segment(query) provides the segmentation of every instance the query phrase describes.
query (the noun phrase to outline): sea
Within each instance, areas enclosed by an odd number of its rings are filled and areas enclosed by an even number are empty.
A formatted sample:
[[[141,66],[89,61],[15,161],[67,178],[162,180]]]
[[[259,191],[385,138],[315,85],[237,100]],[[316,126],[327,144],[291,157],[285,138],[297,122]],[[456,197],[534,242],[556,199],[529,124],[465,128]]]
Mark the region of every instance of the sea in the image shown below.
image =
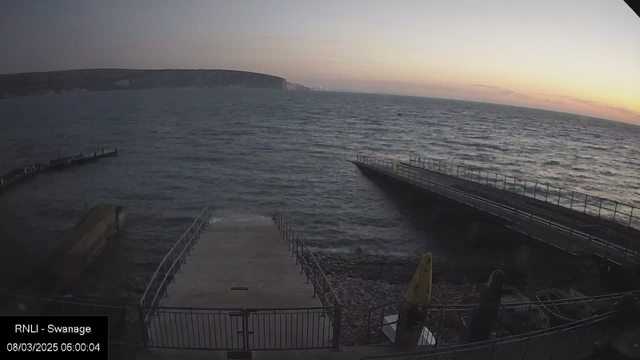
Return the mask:
[[[119,148],[119,155],[92,164],[40,175],[0,194],[0,287],[15,283],[20,276],[42,261],[79,219],[86,208],[102,203],[113,203],[126,207],[126,228],[89,269],[74,292],[119,300],[137,300],[164,255],[209,202],[216,218],[253,214],[268,215],[280,210],[291,220],[299,237],[315,250],[352,254],[414,255],[426,250],[446,256],[449,233],[426,226],[417,226],[406,206],[376,182],[364,176],[350,161],[359,153],[390,159],[407,160],[411,154],[532,180],[640,206],[640,126],[558,112],[482,103],[417,97],[355,93],[278,91],[270,90],[158,89],[150,90],[81,93],[0,100],[0,170],[4,172],[24,164],[104,148]]]

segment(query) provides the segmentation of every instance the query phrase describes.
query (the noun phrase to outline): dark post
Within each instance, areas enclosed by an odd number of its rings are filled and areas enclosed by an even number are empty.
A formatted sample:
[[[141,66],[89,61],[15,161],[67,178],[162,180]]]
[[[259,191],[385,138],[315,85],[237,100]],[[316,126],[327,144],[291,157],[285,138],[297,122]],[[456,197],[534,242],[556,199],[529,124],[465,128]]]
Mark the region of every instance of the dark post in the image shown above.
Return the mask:
[[[341,320],[341,305],[337,304],[334,308],[333,327],[333,351],[340,351],[340,342]]]
[[[138,319],[139,323],[140,337],[144,351],[148,349],[148,335],[146,330],[144,314],[144,310],[142,306],[138,306]]]
[[[585,194],[584,207],[583,213],[586,213],[587,203],[588,197],[589,196]]]
[[[571,209],[572,209],[574,197],[575,191],[572,191],[571,201],[570,208]]]
[[[615,223],[615,220],[617,212],[618,202],[617,201],[615,207],[614,211],[614,215],[613,220]]]
[[[557,205],[559,205],[561,196],[561,190],[563,189],[559,188],[558,189],[558,198]]]
[[[601,198],[600,205],[599,204],[598,218],[602,217],[601,216],[601,212],[603,200],[603,198]]]
[[[244,349],[243,351],[247,352],[249,349],[249,329],[248,322],[249,312],[246,308],[241,311],[242,317],[242,324],[243,330],[242,328],[243,344]]]
[[[549,185],[547,182],[547,185],[545,197],[545,201],[546,203],[548,199],[548,195]]]

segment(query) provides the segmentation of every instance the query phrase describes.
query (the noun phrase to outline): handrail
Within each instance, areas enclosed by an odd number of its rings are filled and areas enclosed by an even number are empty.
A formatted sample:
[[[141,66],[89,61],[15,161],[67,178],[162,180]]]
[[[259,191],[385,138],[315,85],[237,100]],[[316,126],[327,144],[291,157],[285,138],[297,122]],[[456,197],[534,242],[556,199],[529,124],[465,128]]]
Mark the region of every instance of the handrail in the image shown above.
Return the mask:
[[[525,302],[519,302],[499,304],[497,308],[499,316],[496,320],[498,324],[507,316],[513,312],[542,312],[547,313],[553,309],[564,306],[582,306],[592,310],[586,317],[591,318],[598,316],[598,311],[606,310],[625,295],[630,294],[634,296],[640,295],[640,290],[588,297],[587,296],[555,300],[540,300]],[[454,326],[449,328],[451,319],[460,319],[464,316],[470,316],[475,309],[480,308],[480,304],[437,304],[429,306],[426,310],[427,317],[423,325],[428,326],[434,335],[443,337],[442,342],[438,344],[447,343],[449,347],[454,344],[459,344],[465,333],[460,333],[461,328]],[[392,302],[369,308],[366,330],[364,337],[368,343],[371,339],[372,329],[378,335],[385,326],[397,323],[397,321],[385,321],[385,316],[398,312],[396,307],[394,312],[393,305],[399,306],[399,302]],[[544,316],[533,316],[530,320],[532,325],[544,323]],[[574,323],[578,320],[566,319],[562,322]],[[505,338],[504,334],[497,334],[496,338]],[[443,315],[446,320],[443,322]],[[557,314],[553,316],[559,318]]]
[[[570,299],[549,300],[524,302],[512,302],[505,304],[500,304],[500,308],[517,307],[528,305],[561,305],[570,304],[583,301],[588,301],[597,300],[601,301],[606,300],[611,300],[619,298],[626,294],[631,293],[629,294],[640,296],[640,289],[631,291],[591,296],[574,297]],[[429,309],[473,309],[479,306],[478,304],[434,304],[429,305]],[[397,302],[390,302],[373,307],[369,307],[369,311],[372,311],[384,308],[399,303]]]
[[[584,331],[585,328],[591,325],[609,321],[625,310],[615,310],[597,316],[572,323],[534,331],[524,334],[514,335],[506,337],[470,343],[460,344],[438,348],[400,352],[362,357],[362,360],[384,359],[389,360],[406,360],[435,355],[443,355],[459,353],[513,343],[527,341],[539,336],[564,333],[574,330]]]
[[[560,206],[572,210],[576,208],[578,204],[582,204],[582,212],[596,216],[597,210],[597,218],[635,229],[640,229],[640,213],[637,206],[605,198],[595,196],[551,185],[550,183],[523,179],[513,176],[509,176],[461,165],[452,164],[442,160],[424,157],[411,156],[409,161],[411,165],[418,164],[423,168],[476,183],[498,188],[496,184],[503,183],[503,189],[515,193],[515,189],[520,183],[523,188],[521,194],[527,197],[547,203]],[[605,217],[602,210],[612,212],[612,219]],[[513,192],[507,185],[509,178],[513,179]],[[629,220],[624,222],[616,221],[617,215]],[[559,199],[571,200],[568,206]],[[526,184],[535,184],[533,192]],[[603,206],[607,203],[613,204],[613,208]],[[629,208],[627,212],[622,211],[621,207]],[[572,195],[563,197],[562,192]],[[597,206],[592,212],[590,207]],[[594,206],[594,200],[600,204]]]
[[[333,309],[333,313],[328,311],[327,315],[331,318],[333,327],[333,349],[337,351],[340,347],[340,341],[342,310],[342,306],[338,297],[330,282],[312,252],[303,241],[295,233],[291,225],[280,212],[275,212],[272,217],[278,229],[281,233],[289,249],[296,258],[296,264],[300,264],[301,274],[304,272],[307,279],[312,281],[313,293],[314,298],[317,294],[323,306]]]
[[[278,228],[281,232],[290,249],[296,257],[296,262],[301,265],[301,269],[314,275],[313,269],[311,269],[305,256],[305,249],[306,251],[306,256],[310,258],[320,273],[320,276],[323,282],[323,293],[327,287],[334,300],[334,304],[323,304],[326,306],[331,306],[340,305],[340,301],[326,275],[313,254],[303,240],[300,240],[282,213],[276,212],[274,215],[274,220]],[[314,283],[314,296],[318,293],[315,285],[319,286],[319,283]],[[312,280],[316,281],[317,276],[313,276]],[[324,303],[326,300],[321,299]],[[306,269],[302,269],[306,266]],[[302,263],[304,260],[305,264]],[[309,278],[308,273],[307,276]]]
[[[160,300],[159,296],[163,291],[166,295],[168,281],[173,277],[186,257],[184,252],[188,252],[204,229],[208,224],[211,215],[210,204],[208,204],[194,221],[167,253],[158,266],[144,292],[139,303],[142,307],[149,308],[154,308]],[[159,278],[163,278],[158,285]],[[154,290],[151,288],[155,286]],[[174,255],[179,252],[175,257]]]

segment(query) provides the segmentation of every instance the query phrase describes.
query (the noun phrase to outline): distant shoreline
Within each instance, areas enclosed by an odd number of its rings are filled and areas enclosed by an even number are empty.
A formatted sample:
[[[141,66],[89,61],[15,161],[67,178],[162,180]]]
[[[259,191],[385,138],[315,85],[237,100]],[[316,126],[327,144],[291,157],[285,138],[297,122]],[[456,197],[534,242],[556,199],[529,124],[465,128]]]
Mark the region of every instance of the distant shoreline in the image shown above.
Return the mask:
[[[215,69],[211,70],[201,70],[165,69],[157,70],[116,69],[82,69],[76,70],[6,74],[0,75],[0,99],[81,92],[170,88],[217,88],[222,89],[249,88],[302,91],[310,89],[302,85],[288,82],[285,78],[271,75],[244,71]]]

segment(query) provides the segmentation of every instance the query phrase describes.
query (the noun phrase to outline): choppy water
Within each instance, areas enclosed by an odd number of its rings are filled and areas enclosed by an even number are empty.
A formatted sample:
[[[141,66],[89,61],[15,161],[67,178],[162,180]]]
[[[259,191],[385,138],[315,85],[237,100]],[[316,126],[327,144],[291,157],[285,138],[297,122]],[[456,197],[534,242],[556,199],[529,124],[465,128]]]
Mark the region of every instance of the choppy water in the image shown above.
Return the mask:
[[[127,207],[126,234],[109,249],[90,272],[81,290],[99,296],[136,298],[164,254],[209,200],[215,205],[217,217],[249,213],[270,214],[275,208],[285,211],[297,225],[298,232],[314,246],[326,250],[405,254],[438,246],[437,234],[414,227],[390,196],[365,177],[349,161],[358,151],[390,158],[405,158],[415,153],[518,176],[529,177],[579,191],[640,205],[640,127],[561,113],[477,103],[382,95],[312,92],[189,90],[148,90],[76,94],[16,99],[0,101],[0,162],[6,169],[27,161],[42,160],[100,146],[119,147],[122,155],[90,165],[40,176],[0,196],[0,265],[6,285],[43,256],[79,218],[85,203],[113,202]]]

